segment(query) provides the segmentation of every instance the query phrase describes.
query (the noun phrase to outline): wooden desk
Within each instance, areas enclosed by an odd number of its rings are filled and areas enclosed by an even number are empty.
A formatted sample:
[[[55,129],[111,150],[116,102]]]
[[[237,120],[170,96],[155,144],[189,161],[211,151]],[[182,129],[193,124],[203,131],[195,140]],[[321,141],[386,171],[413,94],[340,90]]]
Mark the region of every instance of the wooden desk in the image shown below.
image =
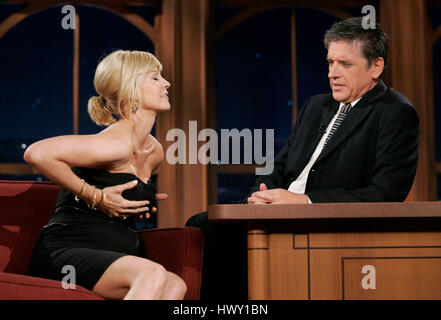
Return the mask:
[[[210,220],[220,222],[246,221],[248,225],[248,299],[441,299],[441,202],[421,202],[419,203],[335,203],[302,205],[213,205],[209,206],[208,216]]]

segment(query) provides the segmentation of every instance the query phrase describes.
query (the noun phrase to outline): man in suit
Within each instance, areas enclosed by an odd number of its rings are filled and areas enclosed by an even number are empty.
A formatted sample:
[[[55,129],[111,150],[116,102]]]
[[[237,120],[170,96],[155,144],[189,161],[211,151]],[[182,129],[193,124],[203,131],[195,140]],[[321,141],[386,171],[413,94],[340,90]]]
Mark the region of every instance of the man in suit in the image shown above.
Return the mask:
[[[325,202],[366,202],[403,201],[410,190],[415,176],[418,156],[419,124],[417,113],[406,97],[385,85],[382,79],[387,61],[387,37],[378,27],[374,29],[364,29],[361,23],[361,18],[350,18],[334,25],[325,36],[324,42],[328,50],[329,78],[332,94],[317,95],[310,98],[302,109],[288,141],[275,160],[273,173],[259,178],[253,192],[247,199],[247,203],[292,203]],[[346,111],[343,117],[342,111]]]
[[[260,177],[243,202],[250,205],[328,202],[371,202],[404,201],[411,188],[415,176],[418,156],[419,122],[417,114],[408,99],[398,92],[386,86],[382,80],[388,58],[387,37],[377,24],[376,29],[363,29],[361,18],[350,18],[333,25],[324,38],[325,46],[328,50],[329,78],[332,93],[312,96],[303,107],[287,142],[274,161],[274,171],[269,175]],[[232,230],[238,226],[217,226],[208,222],[206,212],[191,217],[186,225],[198,226],[204,230],[207,240],[206,262],[208,275],[203,288],[213,283],[219,287],[224,283],[232,283],[221,277],[226,274],[229,278],[233,272],[246,276],[246,268],[237,264],[246,256],[243,244],[238,252],[234,250],[243,239],[234,237]],[[238,260],[229,265],[227,255],[234,255],[234,251]],[[219,271],[208,270],[217,267]]]

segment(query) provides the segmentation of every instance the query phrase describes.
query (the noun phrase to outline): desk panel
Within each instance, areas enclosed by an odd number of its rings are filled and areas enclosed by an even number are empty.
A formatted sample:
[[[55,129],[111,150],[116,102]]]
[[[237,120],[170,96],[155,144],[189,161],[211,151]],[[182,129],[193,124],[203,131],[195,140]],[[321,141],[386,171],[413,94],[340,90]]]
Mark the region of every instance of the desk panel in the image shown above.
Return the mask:
[[[209,220],[233,223],[240,221],[248,222],[248,277],[249,299],[325,299],[329,300],[354,299],[441,299],[441,202],[425,202],[421,203],[351,203],[299,205],[214,205],[209,207]]]

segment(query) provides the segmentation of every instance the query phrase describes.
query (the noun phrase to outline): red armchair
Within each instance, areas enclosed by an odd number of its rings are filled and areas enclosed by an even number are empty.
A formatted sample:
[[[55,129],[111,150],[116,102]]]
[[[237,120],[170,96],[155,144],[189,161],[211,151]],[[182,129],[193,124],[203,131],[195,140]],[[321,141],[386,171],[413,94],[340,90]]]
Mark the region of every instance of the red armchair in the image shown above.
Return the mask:
[[[51,299],[94,300],[103,298],[77,284],[76,289],[63,289],[61,283],[57,281],[27,276],[27,269],[33,247],[43,227],[48,221],[56,203],[59,187],[48,182],[0,181],[0,299],[6,300],[21,299],[31,300],[36,299],[42,300]],[[203,248],[203,236],[200,229],[188,227],[177,227],[175,228],[161,228],[139,231],[140,237],[145,243],[147,258],[163,265],[166,269],[179,275],[185,282],[187,286],[186,300],[200,299],[200,291]]]

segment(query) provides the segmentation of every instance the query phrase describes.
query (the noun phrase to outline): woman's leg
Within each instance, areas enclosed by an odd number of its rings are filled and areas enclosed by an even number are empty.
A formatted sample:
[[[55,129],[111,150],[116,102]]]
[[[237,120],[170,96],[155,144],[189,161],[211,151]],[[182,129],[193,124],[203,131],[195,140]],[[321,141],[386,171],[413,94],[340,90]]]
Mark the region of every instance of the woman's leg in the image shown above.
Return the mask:
[[[163,291],[163,295],[162,295],[161,299],[168,300],[182,300],[184,297],[187,290],[186,284],[185,283],[180,277],[173,273],[169,272],[167,272],[167,281]]]
[[[169,273],[161,265],[146,259],[134,256],[124,256],[112,263],[95,285],[92,291],[108,299],[135,299],[148,300],[165,299],[177,299],[181,299],[185,293],[185,283],[182,287],[183,280],[176,276],[182,283],[175,279],[170,277]]]

